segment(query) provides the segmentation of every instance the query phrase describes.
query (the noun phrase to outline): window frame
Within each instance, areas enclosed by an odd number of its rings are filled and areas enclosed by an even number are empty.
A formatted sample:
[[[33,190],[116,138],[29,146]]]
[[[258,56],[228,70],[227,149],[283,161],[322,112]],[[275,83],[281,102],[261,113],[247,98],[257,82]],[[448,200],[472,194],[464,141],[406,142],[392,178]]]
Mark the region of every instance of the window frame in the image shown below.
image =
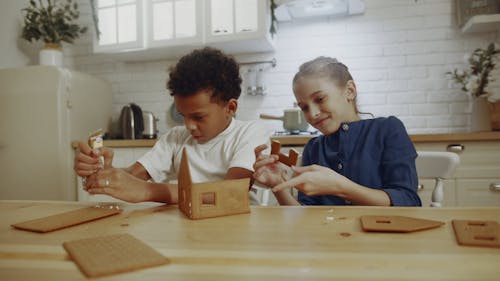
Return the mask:
[[[145,17],[143,8],[144,4],[144,0],[131,0],[131,3],[119,3],[120,0],[113,0],[115,1],[114,5],[109,6],[105,8],[113,7],[115,10],[116,15],[115,20],[116,26],[115,24],[116,38],[117,42],[112,44],[100,45],[96,34],[94,37],[93,44],[94,53],[107,53],[121,51],[142,49],[145,48],[144,43],[144,26],[143,22]],[[119,7],[128,6],[131,5],[135,5],[136,17],[136,40],[122,43],[118,42],[119,31],[118,16],[118,11]],[[97,17],[99,14],[99,5],[98,2],[96,8]]]

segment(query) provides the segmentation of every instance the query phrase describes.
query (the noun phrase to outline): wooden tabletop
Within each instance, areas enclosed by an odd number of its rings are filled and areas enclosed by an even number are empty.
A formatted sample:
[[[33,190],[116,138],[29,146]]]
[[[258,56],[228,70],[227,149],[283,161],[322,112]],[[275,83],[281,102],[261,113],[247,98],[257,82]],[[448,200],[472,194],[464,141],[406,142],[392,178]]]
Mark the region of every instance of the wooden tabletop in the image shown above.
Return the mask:
[[[123,206],[124,210],[122,214],[58,231],[42,234],[12,229],[11,224],[80,208],[93,204],[78,202],[23,201],[0,201],[0,280],[85,280],[84,276],[69,258],[61,245],[65,241],[111,234],[128,233],[148,244],[170,259],[171,263],[167,265],[103,278],[114,280],[362,280],[498,280],[500,273],[500,249],[458,246],[451,225],[451,219],[500,220],[500,208],[445,208],[323,207],[252,207],[250,214],[237,215],[195,221],[187,219],[176,206],[132,204]],[[367,233],[360,230],[360,215],[399,215],[444,221],[445,225],[438,228],[406,234],[388,233]]]

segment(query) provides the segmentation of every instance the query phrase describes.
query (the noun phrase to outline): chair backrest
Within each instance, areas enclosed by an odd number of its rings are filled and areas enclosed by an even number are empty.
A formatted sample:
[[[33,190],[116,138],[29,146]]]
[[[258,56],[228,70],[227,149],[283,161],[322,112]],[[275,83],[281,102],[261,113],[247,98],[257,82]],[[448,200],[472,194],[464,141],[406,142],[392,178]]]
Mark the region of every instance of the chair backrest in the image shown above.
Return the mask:
[[[417,151],[416,166],[418,176],[420,179],[425,178],[430,178],[435,179],[435,185],[432,194],[432,200],[431,207],[441,207],[444,195],[443,190],[443,185],[442,180],[451,177],[461,161],[459,157],[456,153],[449,152],[427,151]]]

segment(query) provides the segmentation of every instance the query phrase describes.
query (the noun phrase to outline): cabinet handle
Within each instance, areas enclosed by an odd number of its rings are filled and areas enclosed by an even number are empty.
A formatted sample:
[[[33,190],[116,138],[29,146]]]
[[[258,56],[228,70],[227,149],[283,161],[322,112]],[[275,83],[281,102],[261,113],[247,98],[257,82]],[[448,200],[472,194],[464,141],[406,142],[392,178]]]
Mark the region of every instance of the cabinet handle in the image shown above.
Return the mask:
[[[417,188],[417,192],[418,192],[424,189],[424,185],[422,184],[418,184]]]
[[[460,144],[452,144],[448,145],[446,150],[450,152],[461,152],[465,150],[465,146]]]
[[[500,190],[500,184],[498,183],[491,183],[490,186],[490,190],[495,192],[499,192]]]

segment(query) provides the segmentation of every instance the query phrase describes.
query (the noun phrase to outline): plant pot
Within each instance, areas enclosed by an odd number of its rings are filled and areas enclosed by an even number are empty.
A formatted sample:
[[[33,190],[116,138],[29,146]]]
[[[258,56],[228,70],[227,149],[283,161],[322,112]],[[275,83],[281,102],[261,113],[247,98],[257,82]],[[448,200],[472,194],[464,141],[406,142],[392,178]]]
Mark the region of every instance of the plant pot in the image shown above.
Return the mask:
[[[472,100],[471,121],[471,131],[474,132],[487,131],[491,131],[491,124],[489,104],[487,100],[483,98],[476,98]]]
[[[39,54],[39,64],[42,65],[62,66],[63,64],[63,55],[61,47],[57,44],[50,43],[46,43],[44,47],[41,50]]]
[[[496,101],[495,103],[488,103],[490,112],[490,119],[491,129],[495,131],[499,131],[500,129],[500,101]]]

